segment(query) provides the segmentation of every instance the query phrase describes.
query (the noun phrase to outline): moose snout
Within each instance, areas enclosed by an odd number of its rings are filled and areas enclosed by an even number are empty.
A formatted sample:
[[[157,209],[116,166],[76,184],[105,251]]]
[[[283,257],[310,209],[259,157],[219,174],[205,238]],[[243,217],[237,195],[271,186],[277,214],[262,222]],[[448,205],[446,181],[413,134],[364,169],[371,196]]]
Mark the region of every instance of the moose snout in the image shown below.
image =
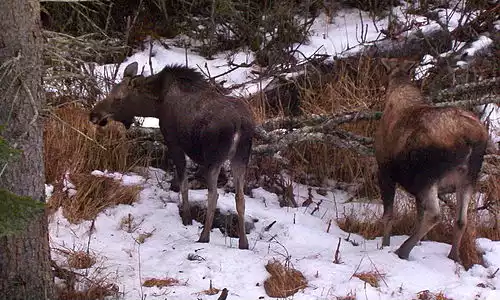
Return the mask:
[[[100,114],[93,112],[91,112],[89,116],[89,120],[94,124],[101,126],[105,126],[107,123],[107,118],[104,117],[104,119]]]

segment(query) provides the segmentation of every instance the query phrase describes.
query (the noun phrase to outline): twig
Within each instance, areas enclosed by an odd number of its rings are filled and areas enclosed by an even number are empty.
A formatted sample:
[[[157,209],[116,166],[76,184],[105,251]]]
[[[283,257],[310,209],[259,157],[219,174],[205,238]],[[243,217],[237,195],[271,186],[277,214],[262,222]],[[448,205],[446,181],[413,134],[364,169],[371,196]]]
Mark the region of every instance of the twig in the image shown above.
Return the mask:
[[[148,60],[150,68],[150,74],[151,76],[154,75],[152,63],[152,59],[150,58],[152,58],[153,48],[153,42],[151,38],[150,40],[150,48]]]
[[[264,231],[269,231],[271,228],[276,222],[276,220],[274,221],[268,225],[264,228]]]
[[[489,276],[487,277],[491,279],[495,278],[496,274],[499,272],[500,268],[497,268],[495,272]]]
[[[338,244],[335,252],[334,263],[336,264],[340,264],[340,249],[341,239],[339,236],[338,240]],[[331,224],[331,221],[330,222]]]

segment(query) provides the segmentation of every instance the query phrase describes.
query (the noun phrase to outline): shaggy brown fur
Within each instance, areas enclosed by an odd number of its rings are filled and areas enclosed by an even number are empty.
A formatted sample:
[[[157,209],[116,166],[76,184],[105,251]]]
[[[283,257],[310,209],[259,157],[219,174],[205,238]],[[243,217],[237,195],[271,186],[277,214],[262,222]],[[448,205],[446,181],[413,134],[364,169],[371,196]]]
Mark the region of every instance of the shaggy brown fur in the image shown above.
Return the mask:
[[[396,182],[416,197],[419,220],[415,233],[396,251],[400,258],[408,258],[410,251],[421,238],[440,221],[440,212],[438,194],[456,192],[457,200],[457,217],[455,223],[453,240],[449,258],[459,262],[459,246],[467,221],[467,209],[482,163],[488,139],[487,130],[476,116],[470,112],[456,108],[437,108],[425,103],[419,89],[411,82],[410,71],[416,62],[394,59],[381,59],[388,72],[389,78],[386,94],[386,103],[382,119],[376,134],[375,143],[376,157],[379,169],[379,186],[384,206],[384,225],[383,246],[389,246],[393,212],[393,205]]]
[[[209,242],[209,238],[217,202],[217,179],[222,165],[226,160],[230,160],[236,189],[236,203],[239,225],[239,249],[248,249],[248,242],[245,234],[244,215],[245,207],[243,190],[246,170],[250,155],[255,124],[251,113],[245,101],[222,95],[212,89],[200,73],[190,68],[179,66],[167,66],[159,73],[148,77],[136,76],[138,69],[137,63],[131,63],[125,68],[123,81],[114,86],[107,98],[97,104],[90,114],[90,119],[93,123],[104,126],[109,118],[122,122],[128,129],[131,125],[135,116],[159,118],[161,130],[170,156],[174,162],[182,198],[181,213],[183,224],[188,225],[192,224],[191,210],[189,205],[185,155],[189,156],[192,160],[206,168],[206,176],[208,188],[208,205],[204,228],[198,242]]]

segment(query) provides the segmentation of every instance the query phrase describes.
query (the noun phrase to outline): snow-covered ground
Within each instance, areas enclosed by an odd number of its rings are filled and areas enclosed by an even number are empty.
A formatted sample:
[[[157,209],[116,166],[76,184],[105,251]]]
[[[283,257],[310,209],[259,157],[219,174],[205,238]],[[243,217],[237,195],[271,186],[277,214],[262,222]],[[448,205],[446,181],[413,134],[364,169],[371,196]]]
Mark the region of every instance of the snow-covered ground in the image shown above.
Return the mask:
[[[248,236],[251,250],[238,250],[237,239],[226,237],[218,230],[212,230],[210,244],[196,243],[202,224],[196,222],[191,226],[183,226],[178,211],[178,194],[159,187],[158,179],[163,177],[161,170],[150,169],[148,176],[143,177],[136,174],[120,175],[116,177],[125,184],[140,184],[143,188],[139,200],[132,205],[121,205],[106,210],[96,218],[89,242],[90,220],[77,225],[68,223],[59,210],[54,216],[49,228],[52,247],[85,250],[90,244],[90,251],[98,257],[98,263],[88,272],[106,272],[125,294],[123,299],[217,299],[218,296],[210,296],[198,293],[209,288],[210,280],[216,288],[228,288],[229,294],[228,299],[268,299],[262,284],[269,275],[263,266],[272,258],[283,261],[288,255],[293,266],[304,274],[308,282],[308,287],[294,295],[293,299],[334,299],[338,296],[357,295],[357,299],[415,299],[418,293],[425,290],[442,293],[452,299],[500,299],[500,276],[490,277],[500,265],[500,243],[478,238],[479,247],[484,253],[486,267],[477,265],[467,271],[446,257],[451,246],[447,244],[426,241],[414,248],[408,261],[399,259],[393,252],[404,240],[405,236],[393,236],[391,248],[380,249],[381,239],[367,240],[352,234],[349,239],[356,242],[357,246],[346,240],[348,234],[339,229],[334,220],[328,233],[328,222],[335,218],[336,210],[342,211],[344,202],[349,197],[343,191],[332,190],[322,197],[313,188],[314,202],[322,201],[318,211],[311,215],[314,204],[307,208],[280,208],[276,195],[259,188],[252,191],[252,197],[246,197],[246,217],[257,219],[256,227]],[[180,280],[180,285],[160,289],[153,287],[141,287],[141,283],[150,278],[172,278]],[[375,288],[351,275],[365,271],[377,272],[384,275],[379,288]],[[220,191],[218,206],[223,210],[234,210],[234,194]],[[294,184],[294,193],[299,204],[305,201],[308,195],[307,186]],[[207,190],[189,190],[190,200],[205,202]],[[131,234],[122,228],[123,220],[129,219],[129,213],[135,225]],[[339,238],[343,239],[340,246],[340,264],[332,263]],[[139,235],[153,232],[141,245],[136,241]],[[199,255],[202,259],[198,261],[187,260],[189,254]],[[64,266],[64,258],[54,251],[54,257]],[[269,232],[263,229],[276,220]]]

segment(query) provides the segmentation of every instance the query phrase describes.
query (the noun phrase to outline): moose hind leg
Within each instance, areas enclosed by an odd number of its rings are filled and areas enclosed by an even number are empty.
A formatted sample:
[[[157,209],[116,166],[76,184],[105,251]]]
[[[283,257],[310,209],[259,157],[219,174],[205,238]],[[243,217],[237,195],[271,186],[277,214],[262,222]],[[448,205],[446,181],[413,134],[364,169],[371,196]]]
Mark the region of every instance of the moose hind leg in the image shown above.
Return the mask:
[[[440,218],[440,210],[438,196],[438,188],[436,184],[424,190],[416,195],[416,199],[417,203],[421,201],[423,208],[423,217],[419,220],[414,233],[404,242],[396,252],[399,257],[403,259],[408,259],[410,253],[413,248],[421,239],[424,236],[439,222]]]
[[[460,262],[460,258],[459,251],[461,241],[466,228],[467,222],[467,211],[469,202],[472,196],[473,190],[473,186],[469,184],[462,187],[457,188],[456,195],[457,200],[456,211],[456,216],[453,233],[452,247],[448,256],[451,259],[457,262]]]
[[[383,171],[379,171],[378,178],[378,182],[382,200],[383,200],[384,211],[382,219],[383,227],[383,231],[382,246],[390,246],[390,237],[392,229],[393,218],[394,208],[395,184],[393,180]]]
[[[210,234],[218,198],[217,187],[217,181],[221,168],[221,164],[216,164],[218,165],[213,165],[208,168],[206,178],[207,176],[208,194],[208,199],[207,210],[205,220],[204,227],[200,235],[198,242],[204,243],[208,243],[210,239]]]
[[[178,183],[179,183],[180,191],[181,204],[180,209],[181,217],[183,225],[192,225],[192,221],[190,204],[188,198],[188,183],[186,171],[186,161],[184,152],[180,149],[171,146],[169,151],[171,155],[175,165],[176,175]]]
[[[239,249],[248,249],[249,246],[246,234],[245,225],[245,210],[244,187],[244,183],[246,171],[246,164],[235,160],[231,161],[231,167],[233,175],[236,192],[235,197],[237,213],[238,213],[238,223],[239,245]]]

